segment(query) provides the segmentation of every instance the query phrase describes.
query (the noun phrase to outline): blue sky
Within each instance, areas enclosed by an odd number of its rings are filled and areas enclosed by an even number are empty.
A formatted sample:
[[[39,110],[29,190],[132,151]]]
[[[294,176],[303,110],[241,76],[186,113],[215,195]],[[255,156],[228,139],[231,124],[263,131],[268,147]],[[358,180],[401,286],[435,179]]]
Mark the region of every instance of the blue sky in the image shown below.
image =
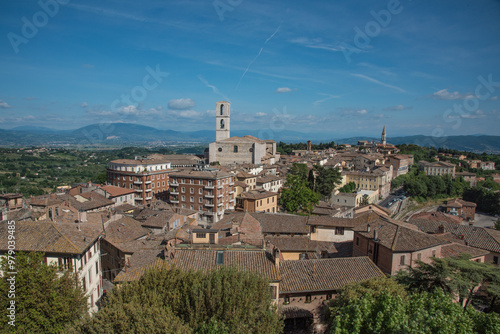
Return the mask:
[[[189,131],[213,129],[215,103],[223,99],[231,102],[231,129],[261,129],[266,137],[280,131],[294,130],[309,133],[331,133],[332,138],[364,135],[378,137],[384,124],[390,136],[421,134],[443,136],[469,134],[499,134],[500,116],[500,1],[471,1],[253,1],[248,0],[170,1],[96,1],[43,0],[39,1],[1,1],[0,10],[0,129],[27,125],[42,126],[59,129],[72,129],[94,123],[114,121],[143,124],[162,129]]]

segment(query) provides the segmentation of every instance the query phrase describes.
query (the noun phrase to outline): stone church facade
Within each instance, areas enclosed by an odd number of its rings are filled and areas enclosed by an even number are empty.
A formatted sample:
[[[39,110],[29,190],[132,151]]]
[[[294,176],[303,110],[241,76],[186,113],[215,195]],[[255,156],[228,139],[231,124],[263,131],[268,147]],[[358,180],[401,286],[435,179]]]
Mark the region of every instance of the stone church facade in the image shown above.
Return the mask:
[[[244,164],[248,163],[257,164],[274,164],[279,158],[279,153],[276,152],[276,142],[273,140],[263,140],[249,135],[241,137],[230,137],[230,103],[226,101],[220,101],[216,103],[216,141],[209,144],[209,163],[217,162],[221,165],[236,164]]]

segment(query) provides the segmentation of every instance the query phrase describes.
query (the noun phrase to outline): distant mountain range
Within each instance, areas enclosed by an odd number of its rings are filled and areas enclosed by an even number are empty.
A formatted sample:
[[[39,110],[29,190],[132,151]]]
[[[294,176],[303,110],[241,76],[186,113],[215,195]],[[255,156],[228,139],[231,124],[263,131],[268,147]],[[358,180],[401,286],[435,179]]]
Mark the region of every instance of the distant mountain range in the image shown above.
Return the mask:
[[[191,132],[185,132],[170,130],[161,130],[151,127],[142,125],[125,123],[106,123],[104,124],[94,124],[73,130],[56,130],[44,127],[24,126],[8,129],[0,129],[0,146],[18,147],[29,146],[76,146],[80,147],[119,146],[147,146],[180,144],[184,143],[205,145],[215,140],[215,130],[203,130]],[[465,151],[500,153],[500,136],[472,135],[443,137],[439,138],[420,135],[415,136],[397,137],[387,138],[388,142],[396,145],[401,144],[415,144],[421,146],[433,146]],[[366,137],[354,137],[337,139],[328,134],[321,133],[317,134],[307,134],[294,131],[240,130],[238,131],[231,131],[231,135],[236,136],[252,135],[262,139],[272,139],[285,142],[306,142],[307,140],[329,142],[333,140],[337,143],[357,144],[358,140],[378,141],[378,138]]]

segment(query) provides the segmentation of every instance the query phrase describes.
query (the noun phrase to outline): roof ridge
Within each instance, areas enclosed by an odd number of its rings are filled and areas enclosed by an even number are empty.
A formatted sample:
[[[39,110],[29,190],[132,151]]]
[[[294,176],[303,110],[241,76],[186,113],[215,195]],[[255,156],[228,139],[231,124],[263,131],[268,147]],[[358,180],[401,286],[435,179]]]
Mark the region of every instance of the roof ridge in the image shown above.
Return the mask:
[[[398,237],[400,225],[396,224],[393,224],[397,226],[395,234],[392,245],[391,246],[391,250],[394,250],[396,246],[396,243],[398,239]]]
[[[68,237],[57,228],[54,222],[51,222],[51,224],[56,231],[59,232],[59,233],[64,239],[70,243],[70,245],[74,247],[78,252],[79,253],[81,253],[81,251]]]

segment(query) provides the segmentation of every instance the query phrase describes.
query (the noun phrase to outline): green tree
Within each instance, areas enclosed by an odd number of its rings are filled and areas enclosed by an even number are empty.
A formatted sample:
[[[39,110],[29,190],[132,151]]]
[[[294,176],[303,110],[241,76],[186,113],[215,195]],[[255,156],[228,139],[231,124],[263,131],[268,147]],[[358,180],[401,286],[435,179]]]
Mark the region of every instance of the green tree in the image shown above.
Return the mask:
[[[500,319],[497,314],[487,314],[468,309],[464,312],[458,304],[454,303],[451,297],[438,289],[432,293],[426,292],[412,294],[406,300],[385,290],[379,295],[367,294],[357,299],[353,300],[347,305],[340,309],[337,316],[331,322],[331,333],[337,334],[376,333],[385,333],[389,334],[402,333],[444,334],[455,333],[498,333],[500,329]]]
[[[280,199],[281,203],[285,209],[290,212],[295,213],[302,212],[311,213],[315,204],[319,203],[319,195],[308,187],[307,183],[301,177],[297,175],[289,174],[287,177],[284,187],[283,187]]]
[[[355,189],[356,191],[356,183],[351,181],[343,186],[344,187],[339,188],[339,192],[346,193],[350,193],[354,192]]]
[[[105,185],[107,182],[107,173],[105,171],[96,175],[91,181],[94,183],[101,184]]]
[[[377,277],[361,282],[348,284],[342,288],[337,297],[328,301],[328,312],[327,317],[334,318],[338,313],[340,309],[348,305],[352,302],[366,295],[373,295],[375,298],[385,291],[394,296],[398,296],[405,300],[407,293],[404,286],[396,282],[394,279],[386,277]]]
[[[315,189],[317,192],[325,197],[330,197],[334,188],[341,183],[341,179],[342,179],[340,171],[336,168],[332,169],[329,169],[319,165],[315,165],[314,168],[318,174],[315,181]]]
[[[64,333],[70,325],[87,313],[87,299],[73,270],[65,270],[53,265],[47,266],[44,262],[44,253],[17,253],[15,260],[16,272],[15,279],[15,298],[9,300],[7,297],[10,286],[8,279],[12,275],[4,275],[0,280],[0,294],[5,297],[0,299],[0,305],[4,315],[0,319],[2,332],[15,333]],[[7,323],[10,319],[6,317],[6,309],[10,300],[14,300],[16,309],[15,320],[15,328]],[[6,258],[2,258],[1,269],[4,273],[13,271],[9,266]]]
[[[270,301],[268,281],[254,273],[223,267],[208,273],[181,270],[176,268],[150,270],[139,279],[109,293],[109,299],[98,313],[75,328],[76,332],[89,333],[252,333],[282,333],[283,322]]]
[[[431,263],[425,263],[421,261],[417,261],[418,265],[405,271],[400,271],[396,276],[397,281],[406,286],[412,291],[422,292],[423,291],[430,292],[437,288],[448,294],[458,296],[461,304],[466,308],[474,298],[478,297],[479,287],[485,287],[487,293],[490,289],[495,297],[500,285],[500,270],[491,264],[472,261],[470,255],[465,254],[455,258],[433,258]]]
[[[308,168],[306,164],[294,163],[291,168],[290,172],[292,175],[296,175],[300,177],[301,180],[306,181],[307,181],[308,177]]]

